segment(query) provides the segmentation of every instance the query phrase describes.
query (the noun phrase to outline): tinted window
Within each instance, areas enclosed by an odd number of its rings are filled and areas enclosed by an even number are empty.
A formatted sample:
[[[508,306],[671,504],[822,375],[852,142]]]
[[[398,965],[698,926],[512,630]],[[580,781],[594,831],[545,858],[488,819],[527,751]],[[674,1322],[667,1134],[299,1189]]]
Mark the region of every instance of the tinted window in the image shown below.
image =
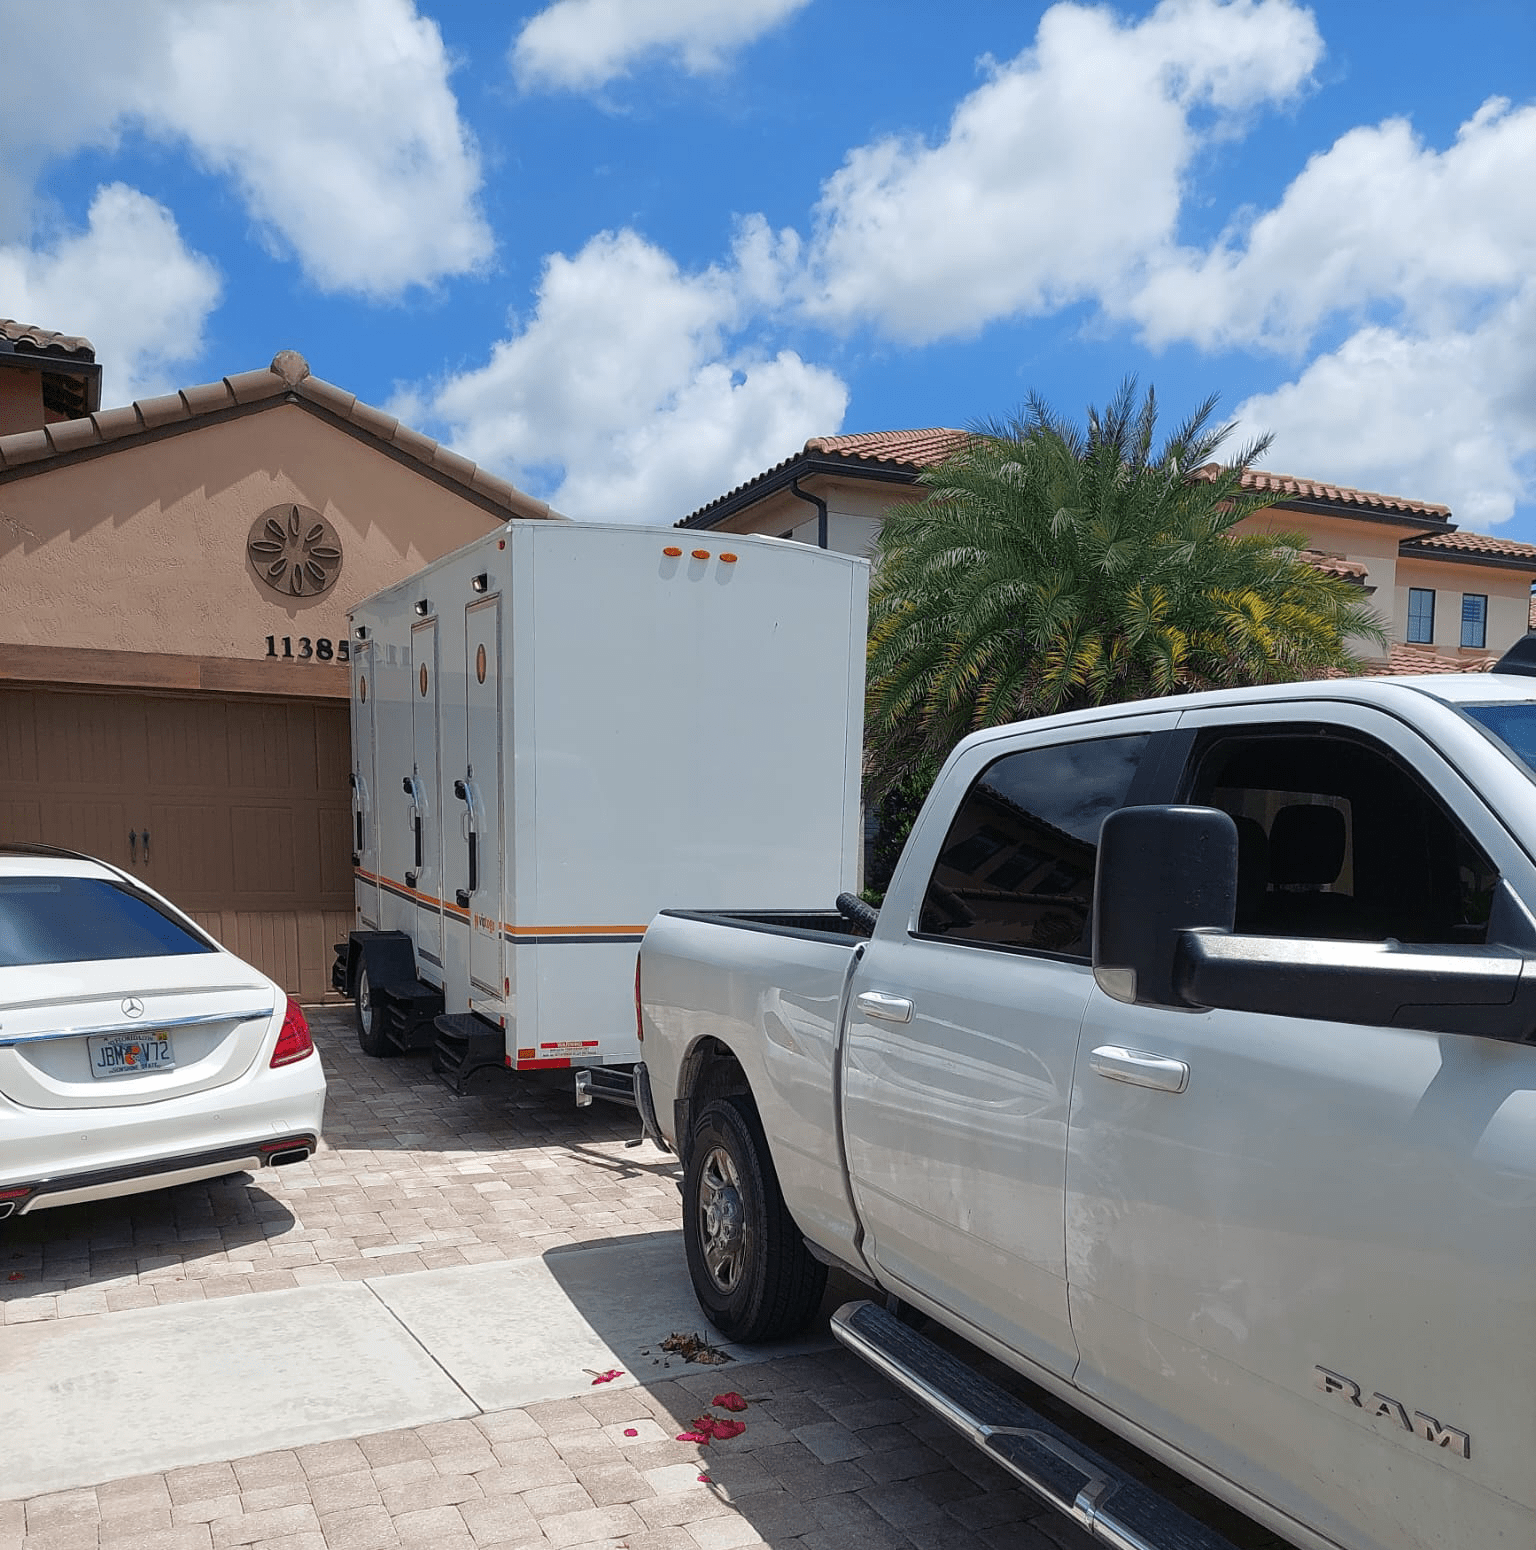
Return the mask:
[[[1087,958],[1089,950],[1092,891],[1099,831],[1105,815],[1124,805],[1149,738],[1145,734],[1024,750],[999,759],[982,772],[964,799],[947,834],[920,911],[919,931],[949,939]]]
[[[1362,738],[1280,734],[1215,738],[1201,754],[1187,800],[1229,812],[1238,828],[1239,864],[1236,929],[1245,934],[1472,945],[1484,941],[1498,874],[1489,859],[1438,799],[1387,750]]]
[[[1512,704],[1466,705],[1459,708],[1494,739],[1507,755],[1525,765],[1528,772],[1536,775],[1536,704],[1514,703]]]
[[[150,903],[115,883],[100,879],[61,877],[0,878],[0,967],[205,953],[215,949]]]

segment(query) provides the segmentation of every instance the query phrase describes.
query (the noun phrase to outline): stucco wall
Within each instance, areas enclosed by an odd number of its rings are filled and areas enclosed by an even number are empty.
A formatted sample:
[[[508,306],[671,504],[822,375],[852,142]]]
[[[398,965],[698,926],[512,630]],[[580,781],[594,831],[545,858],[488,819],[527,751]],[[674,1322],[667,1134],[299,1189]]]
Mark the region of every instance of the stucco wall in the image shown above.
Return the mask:
[[[1480,594],[1488,596],[1486,651],[1500,653],[1527,633],[1530,605],[1530,573],[1490,566],[1459,564],[1405,557],[1399,561],[1393,623],[1394,639],[1407,640],[1408,589],[1423,588],[1435,591],[1434,649],[1453,656],[1461,652],[1460,641],[1462,599],[1464,594]]]
[[[266,637],[343,640],[349,606],[496,526],[500,518],[297,405],[281,404],[223,423],[213,423],[0,483],[0,642],[251,660],[266,657]],[[339,579],[315,597],[282,596],[261,581],[246,552],[252,522],[262,513],[286,502],[312,507],[334,524],[343,552]]]

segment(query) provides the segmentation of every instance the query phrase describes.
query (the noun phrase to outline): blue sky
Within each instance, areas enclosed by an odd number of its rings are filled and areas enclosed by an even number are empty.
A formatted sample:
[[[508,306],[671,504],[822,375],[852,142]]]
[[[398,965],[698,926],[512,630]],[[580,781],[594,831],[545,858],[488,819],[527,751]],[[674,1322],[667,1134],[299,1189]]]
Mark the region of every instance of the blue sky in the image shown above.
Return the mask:
[[[0,121],[0,313],[94,339],[112,402],[264,364],[281,347],[301,350],[319,375],[397,413],[577,517],[669,522],[825,433],[973,423],[1009,414],[1033,390],[1070,414],[1106,400],[1128,372],[1157,387],[1169,426],[1210,391],[1248,434],[1274,432],[1268,467],[1451,504],[1460,525],[1536,541],[1536,8],[1527,1],[1177,0],[1104,6],[854,0],[565,0],[518,6],[402,0],[77,0],[65,9],[1,0],[11,66]]]

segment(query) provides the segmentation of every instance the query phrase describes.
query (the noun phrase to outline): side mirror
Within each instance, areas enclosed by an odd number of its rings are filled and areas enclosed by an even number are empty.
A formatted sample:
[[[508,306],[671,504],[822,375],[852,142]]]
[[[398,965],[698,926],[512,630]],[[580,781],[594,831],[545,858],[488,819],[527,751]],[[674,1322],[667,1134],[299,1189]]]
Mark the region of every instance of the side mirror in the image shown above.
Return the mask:
[[[1232,817],[1216,809],[1187,806],[1148,806],[1121,809],[1107,817],[1101,827],[1093,904],[1093,971],[1099,987],[1112,998],[1130,1004],[1177,1007],[1194,1005],[1175,986],[1175,961],[1183,932],[1204,928],[1230,932],[1234,926],[1238,867],[1238,836]]]

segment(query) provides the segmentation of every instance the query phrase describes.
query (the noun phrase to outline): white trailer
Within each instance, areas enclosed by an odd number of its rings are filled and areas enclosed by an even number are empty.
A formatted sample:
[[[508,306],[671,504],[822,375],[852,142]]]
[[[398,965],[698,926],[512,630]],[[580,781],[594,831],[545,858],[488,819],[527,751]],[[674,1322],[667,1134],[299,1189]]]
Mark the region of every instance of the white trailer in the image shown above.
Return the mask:
[[[864,561],[784,540],[557,521],[514,520],[352,610],[352,779],[356,927],[337,948],[331,983],[355,1003],[360,1047],[375,1055],[432,1047],[435,1069],[459,1089],[485,1067],[579,1071],[578,1089],[619,1096],[637,1058],[634,1000],[637,944],[658,908],[802,907],[858,886],[860,773],[868,569]]]

